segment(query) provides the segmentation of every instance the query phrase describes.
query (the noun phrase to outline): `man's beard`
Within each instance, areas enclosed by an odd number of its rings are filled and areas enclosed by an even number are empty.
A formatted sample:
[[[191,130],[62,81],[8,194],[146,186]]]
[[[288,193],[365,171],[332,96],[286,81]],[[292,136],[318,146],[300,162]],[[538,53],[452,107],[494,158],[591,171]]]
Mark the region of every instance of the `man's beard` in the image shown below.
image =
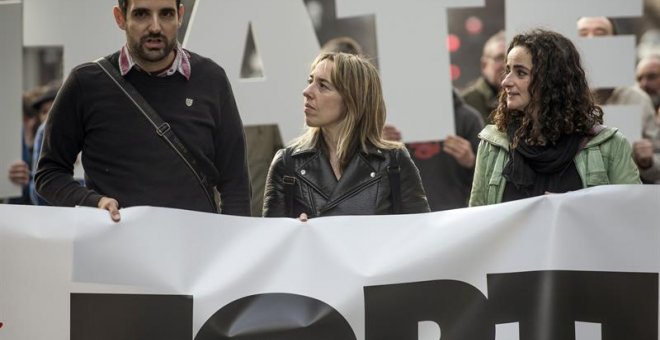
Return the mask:
[[[131,50],[134,51],[139,59],[150,62],[157,62],[167,58],[172,51],[176,46],[176,38],[169,40],[164,36],[159,34],[149,35],[141,38],[140,41],[134,42],[131,47]],[[147,39],[158,39],[162,40],[165,44],[162,49],[149,49],[145,46]]]

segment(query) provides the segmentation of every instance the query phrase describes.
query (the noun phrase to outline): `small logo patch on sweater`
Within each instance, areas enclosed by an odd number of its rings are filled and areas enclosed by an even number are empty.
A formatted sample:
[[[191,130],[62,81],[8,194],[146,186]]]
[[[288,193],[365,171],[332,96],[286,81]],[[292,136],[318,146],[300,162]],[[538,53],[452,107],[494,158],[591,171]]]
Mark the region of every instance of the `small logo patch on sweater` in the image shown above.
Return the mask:
[[[186,98],[185,102],[186,106],[191,107],[193,103],[193,99],[189,98]]]

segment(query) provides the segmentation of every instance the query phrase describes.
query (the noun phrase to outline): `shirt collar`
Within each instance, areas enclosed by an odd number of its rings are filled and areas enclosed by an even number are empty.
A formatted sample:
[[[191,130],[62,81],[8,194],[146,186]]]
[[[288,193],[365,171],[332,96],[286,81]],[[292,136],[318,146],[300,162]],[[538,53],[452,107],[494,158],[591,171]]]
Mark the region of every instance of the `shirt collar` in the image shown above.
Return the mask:
[[[190,59],[190,54],[177,42],[175,50],[176,54],[175,60],[169,68],[158,74],[155,76],[162,77],[170,76],[177,72],[181,73],[186,79],[189,79],[191,74]],[[119,61],[119,67],[121,75],[124,76],[134,67],[139,70],[142,70],[136,62],[133,59],[128,50],[128,48],[125,44],[120,50]]]

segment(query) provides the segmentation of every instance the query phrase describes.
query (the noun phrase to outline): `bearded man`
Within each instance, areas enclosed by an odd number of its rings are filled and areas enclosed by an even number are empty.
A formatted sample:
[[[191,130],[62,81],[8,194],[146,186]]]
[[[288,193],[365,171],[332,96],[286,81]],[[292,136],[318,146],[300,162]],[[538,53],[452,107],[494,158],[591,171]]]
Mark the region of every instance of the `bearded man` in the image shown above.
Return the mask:
[[[82,64],[73,70],[54,101],[46,127],[44,142],[36,176],[37,192],[53,206],[91,206],[108,210],[114,222],[120,220],[119,208],[146,205],[250,216],[250,185],[246,160],[244,131],[230,84],[224,70],[213,61],[182,48],[176,36],[185,12],[180,0],[119,0],[112,12],[118,27],[126,33],[126,44],[117,52],[104,58],[108,67],[104,69],[102,60]],[[124,91],[131,85],[163,121],[159,124],[154,122]],[[80,150],[85,174],[85,187],[72,177],[73,165]],[[121,82],[129,83],[124,89],[117,85]]]

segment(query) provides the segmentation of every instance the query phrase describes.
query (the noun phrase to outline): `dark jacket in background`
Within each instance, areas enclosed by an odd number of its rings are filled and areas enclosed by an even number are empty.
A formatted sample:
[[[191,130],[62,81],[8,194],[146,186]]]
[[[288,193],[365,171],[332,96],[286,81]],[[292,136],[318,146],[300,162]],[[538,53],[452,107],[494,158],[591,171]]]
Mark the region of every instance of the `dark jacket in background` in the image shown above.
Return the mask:
[[[494,88],[490,86],[483,76],[482,76],[473,81],[475,82],[465,89],[461,95],[464,102],[478,111],[481,115],[485,123],[490,123],[489,117],[492,111],[496,109],[498,104],[498,93]]]

